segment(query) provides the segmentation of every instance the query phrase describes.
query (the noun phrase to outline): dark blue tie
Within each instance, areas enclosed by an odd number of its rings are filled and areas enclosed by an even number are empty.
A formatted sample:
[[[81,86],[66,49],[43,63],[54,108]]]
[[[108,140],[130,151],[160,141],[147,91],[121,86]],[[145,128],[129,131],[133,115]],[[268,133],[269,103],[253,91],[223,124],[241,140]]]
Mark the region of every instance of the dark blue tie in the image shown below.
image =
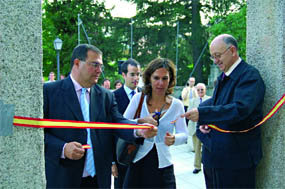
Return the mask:
[[[131,99],[135,94],[136,92],[134,90],[130,93],[131,95]]]

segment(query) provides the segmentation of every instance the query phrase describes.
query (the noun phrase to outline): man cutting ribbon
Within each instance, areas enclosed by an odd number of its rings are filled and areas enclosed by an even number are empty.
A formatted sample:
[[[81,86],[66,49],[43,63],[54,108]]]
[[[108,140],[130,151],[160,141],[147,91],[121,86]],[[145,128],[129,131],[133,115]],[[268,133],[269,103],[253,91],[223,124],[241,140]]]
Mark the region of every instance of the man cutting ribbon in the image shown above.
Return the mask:
[[[256,128],[244,133],[225,133],[212,129],[208,128],[208,124],[216,125],[220,128],[225,130],[236,131],[245,130],[251,128],[262,120],[262,107],[264,99],[265,89],[264,83],[257,69],[247,63],[239,57],[237,40],[232,36],[227,34],[223,34],[216,37],[212,42],[210,46],[210,50],[211,58],[223,73],[218,78],[213,97],[203,103],[197,108],[192,109],[182,116],[194,121],[198,121],[198,125],[196,134],[203,144],[202,157],[202,161],[207,188],[255,188],[255,169],[262,157],[261,139],[260,127]]]
[[[157,128],[155,126],[149,129],[139,130],[135,133],[133,129],[81,129],[45,128],[45,155],[47,188],[111,188],[111,165],[113,154],[113,135],[115,135],[129,141],[133,141],[142,136],[146,138],[155,136],[157,132]],[[44,118],[49,119],[100,122],[119,123],[124,123],[135,124],[126,119],[118,112],[118,108],[113,94],[96,84],[103,69],[102,52],[96,47],[92,45],[83,44],[77,46],[73,52],[71,60],[71,74],[66,78],[56,82],[48,83],[44,85]],[[83,147],[83,144],[88,144],[90,148]]]

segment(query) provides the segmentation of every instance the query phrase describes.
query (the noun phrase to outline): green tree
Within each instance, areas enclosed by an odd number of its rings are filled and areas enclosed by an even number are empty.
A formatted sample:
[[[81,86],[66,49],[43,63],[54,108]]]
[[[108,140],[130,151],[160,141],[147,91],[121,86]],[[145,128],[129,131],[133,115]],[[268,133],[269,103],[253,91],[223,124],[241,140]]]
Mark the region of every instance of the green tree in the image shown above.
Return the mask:
[[[134,43],[133,48],[134,56],[141,64],[145,65],[158,56],[168,58],[175,61],[176,57],[176,37],[177,23],[179,20],[179,48],[178,73],[177,77],[178,85],[184,84],[187,79],[189,70],[188,64],[194,61],[191,59],[190,37],[189,20],[191,20],[191,12],[184,7],[189,5],[189,1],[153,1],[133,0],[137,5],[137,14],[134,18]]]
[[[43,65],[44,75],[47,76],[50,71],[56,71],[56,53],[53,46],[53,41],[57,36],[62,39],[63,43],[62,49],[60,52],[60,61],[61,73],[68,74],[70,70],[70,60],[73,48],[78,44],[77,35],[78,37],[77,26],[77,15],[79,14],[90,40],[92,44],[99,47],[103,53],[103,60],[106,68],[103,75],[112,81],[120,77],[117,72],[117,60],[124,58],[124,52],[125,44],[123,43],[125,30],[120,28],[120,24],[127,22],[123,19],[116,19],[111,17],[110,11],[105,8],[104,3],[91,0],[83,0],[79,1],[75,0],[56,0],[54,1],[44,0],[43,5]],[[81,27],[80,37],[81,39],[80,43],[88,43],[88,42]],[[101,82],[103,78],[101,77],[99,82]]]
[[[211,18],[211,15],[215,15],[214,20],[219,15],[225,16],[240,9],[240,7],[246,2],[243,0],[177,0],[166,0],[162,1],[158,0],[126,0],[137,4],[137,14],[134,18],[135,22],[134,47],[135,56],[140,62],[147,63],[157,56],[163,56],[175,60],[176,24],[178,20],[180,24],[179,53],[178,66],[178,73],[177,77],[178,85],[184,85],[193,69],[195,64],[198,60],[204,46],[210,37],[206,30],[207,26],[202,26],[200,14],[202,11],[207,18]],[[211,63],[209,56],[208,47],[200,59],[200,63],[196,67],[194,74],[198,82],[207,82],[207,78],[209,73],[209,67]]]
[[[210,21],[211,27],[209,27],[207,31],[208,31],[210,35],[209,40],[210,41],[216,36],[222,33],[227,33],[233,35],[237,40],[239,44],[239,53],[242,58],[246,60],[246,11],[247,7],[246,4],[242,7],[241,8],[239,12],[237,12],[231,13],[225,17],[223,16],[217,16],[215,17]]]
[[[177,23],[179,20],[179,44],[178,75],[177,77],[178,85],[184,85],[193,69],[204,46],[206,42],[211,40],[213,36],[223,33],[229,33],[229,29],[234,36],[241,36],[236,34],[234,27],[242,29],[245,28],[245,22],[237,21],[244,18],[235,18],[240,9],[245,5],[245,0],[168,0],[125,0],[137,3],[137,14],[133,19],[134,36],[133,39],[133,58],[137,59],[143,66],[158,56],[165,57],[175,61],[176,55],[176,35]],[[53,47],[53,41],[58,35],[63,41],[63,47],[61,51],[61,73],[67,74],[70,69],[70,58],[72,50],[77,44],[77,14],[79,14],[82,21],[90,38],[91,43],[99,47],[104,52],[103,59],[106,68],[104,74],[112,82],[120,77],[117,72],[118,71],[117,62],[120,60],[125,60],[130,57],[130,19],[124,18],[115,18],[111,17],[110,10],[105,9],[104,3],[92,0],[53,0],[55,1],[44,0],[43,5],[43,33],[44,75],[47,76],[49,72],[56,70],[56,53]],[[206,82],[208,77],[210,64],[208,48],[207,48],[200,61],[194,74],[198,81]],[[209,25],[202,25],[200,14],[202,11],[211,21]],[[88,43],[81,29],[81,43]],[[241,55],[245,50],[245,46],[241,45]],[[229,24],[233,19],[235,24]]]

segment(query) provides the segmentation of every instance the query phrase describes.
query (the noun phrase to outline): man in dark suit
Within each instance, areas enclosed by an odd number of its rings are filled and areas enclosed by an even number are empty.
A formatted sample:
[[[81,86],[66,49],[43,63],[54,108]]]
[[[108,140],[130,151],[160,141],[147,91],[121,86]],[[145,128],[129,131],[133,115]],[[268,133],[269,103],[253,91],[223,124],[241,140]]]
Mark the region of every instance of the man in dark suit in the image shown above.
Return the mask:
[[[131,99],[134,95],[136,93],[141,91],[141,89],[137,87],[139,82],[140,74],[140,65],[136,60],[132,59],[129,59],[126,61],[121,65],[122,75],[123,76],[125,81],[124,85],[120,88],[114,91],[115,97],[118,104],[119,112],[123,115]],[[116,162],[112,165],[112,173],[115,178],[114,184],[116,189],[117,188],[122,188],[125,176],[127,170],[127,166],[122,165]]]
[[[156,135],[157,128],[153,127],[153,129],[143,130],[109,129],[67,129],[51,128],[45,129],[45,156],[46,170],[47,188],[110,188],[111,184],[111,164],[113,157],[113,135],[115,135],[129,141],[134,141],[138,137],[151,137]],[[102,53],[98,48],[92,45],[83,44],[76,47],[73,52],[71,62],[71,75],[64,79],[56,82],[49,83],[44,85],[44,118],[53,119],[85,121],[119,123],[134,123],[123,118],[118,109],[114,96],[112,93],[96,84],[103,68]],[[86,150],[81,146],[88,143],[93,148]]]
[[[257,165],[262,157],[261,138],[260,128],[256,128],[246,133],[224,133],[208,128],[207,124],[213,124],[223,129],[227,130],[238,131],[250,128],[262,120],[262,107],[264,99],[265,89],[264,83],[257,69],[243,61],[238,54],[238,46],[237,42],[233,36],[227,34],[223,34],[216,37],[211,43],[210,48],[211,58],[223,73],[218,77],[218,81],[212,98],[204,102],[197,108],[192,109],[183,115],[193,121],[198,121],[197,135],[203,144],[202,159],[206,183],[207,188],[255,188],[255,170]]]

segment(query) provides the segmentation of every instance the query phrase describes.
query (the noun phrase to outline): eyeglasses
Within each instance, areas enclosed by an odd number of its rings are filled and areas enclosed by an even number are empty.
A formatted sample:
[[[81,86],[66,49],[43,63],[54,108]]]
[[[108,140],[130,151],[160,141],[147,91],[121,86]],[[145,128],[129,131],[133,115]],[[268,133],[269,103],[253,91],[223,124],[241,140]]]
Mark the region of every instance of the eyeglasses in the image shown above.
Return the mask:
[[[220,59],[224,53],[225,54],[231,47],[232,46],[229,47],[223,52],[219,54],[214,54],[216,55],[210,56],[210,58],[213,62],[214,61],[217,59]]]
[[[102,72],[103,70],[104,72],[104,65],[97,62],[90,62],[89,64],[93,66],[93,67],[97,69],[98,68],[100,68]]]
[[[197,91],[204,91],[204,89],[197,89]]]
[[[100,68],[101,71],[104,71],[104,65],[99,63],[100,62],[88,62],[89,65],[91,65],[96,69]],[[81,61],[85,63],[87,62],[83,61]]]

